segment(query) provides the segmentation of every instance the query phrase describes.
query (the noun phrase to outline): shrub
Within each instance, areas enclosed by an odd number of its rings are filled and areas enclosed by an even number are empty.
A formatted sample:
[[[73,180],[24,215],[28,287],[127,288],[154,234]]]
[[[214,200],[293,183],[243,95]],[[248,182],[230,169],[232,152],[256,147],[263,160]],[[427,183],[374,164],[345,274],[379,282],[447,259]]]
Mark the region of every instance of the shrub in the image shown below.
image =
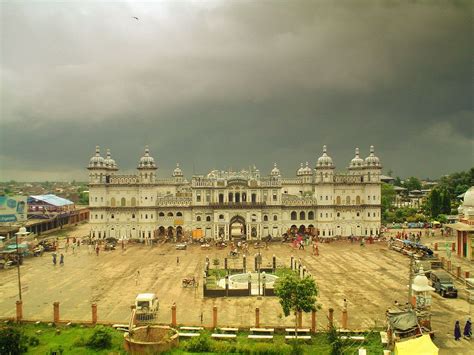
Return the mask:
[[[28,338],[28,341],[29,345],[34,347],[39,345],[40,342],[38,337],[34,336],[32,336]]]
[[[208,334],[203,334],[201,335],[193,338],[188,341],[185,346],[185,350],[192,352],[210,352],[211,350],[211,340]]]
[[[21,354],[27,351],[27,339],[19,328],[12,326],[8,326],[0,328],[0,354],[9,354],[14,355]]]
[[[109,349],[112,345],[112,337],[110,329],[101,326],[96,328],[95,327],[94,332],[88,340],[87,339],[86,346],[88,347],[96,350],[105,349]]]

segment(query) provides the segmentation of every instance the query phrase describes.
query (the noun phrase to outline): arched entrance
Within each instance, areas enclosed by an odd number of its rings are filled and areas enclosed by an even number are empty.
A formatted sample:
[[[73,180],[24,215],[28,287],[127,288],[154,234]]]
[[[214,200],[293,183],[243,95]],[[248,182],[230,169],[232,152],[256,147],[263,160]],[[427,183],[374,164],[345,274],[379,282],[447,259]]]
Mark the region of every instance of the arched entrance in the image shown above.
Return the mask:
[[[241,216],[239,215],[235,215],[237,216],[232,217],[229,224],[229,234],[230,238],[239,238],[239,239],[246,236],[246,228],[245,219]]]

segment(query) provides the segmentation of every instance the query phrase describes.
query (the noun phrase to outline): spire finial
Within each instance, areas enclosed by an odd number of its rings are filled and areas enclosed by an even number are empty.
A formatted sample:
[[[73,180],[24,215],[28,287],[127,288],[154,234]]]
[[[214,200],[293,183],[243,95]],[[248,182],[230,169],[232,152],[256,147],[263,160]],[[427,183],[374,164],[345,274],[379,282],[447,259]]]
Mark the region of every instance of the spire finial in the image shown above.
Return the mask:
[[[306,167],[309,167],[309,164],[307,160],[306,163]]]
[[[110,149],[107,149],[107,158],[110,158],[111,156],[111,154]]]
[[[95,152],[96,156],[100,156],[100,146],[98,145],[96,145],[96,149]]]
[[[325,145],[323,145],[323,153],[327,153],[327,146]]]
[[[370,147],[370,154],[373,155],[374,153],[374,147],[372,144]]]
[[[357,148],[359,147],[355,148],[355,156],[358,157],[359,157],[359,148]]]
[[[149,147],[147,144],[145,147],[145,155],[148,156],[149,154]]]

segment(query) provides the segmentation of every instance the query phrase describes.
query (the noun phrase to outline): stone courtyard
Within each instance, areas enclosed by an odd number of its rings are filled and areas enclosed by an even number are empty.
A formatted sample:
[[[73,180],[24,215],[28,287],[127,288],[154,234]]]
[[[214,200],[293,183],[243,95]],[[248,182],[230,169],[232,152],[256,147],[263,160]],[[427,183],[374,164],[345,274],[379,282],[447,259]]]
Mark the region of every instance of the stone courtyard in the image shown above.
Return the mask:
[[[171,320],[171,306],[175,301],[177,309],[177,322],[181,324],[210,326],[212,322],[212,308],[217,305],[219,325],[249,327],[255,325],[255,306],[260,308],[260,326],[293,326],[294,317],[284,317],[276,297],[202,298],[202,275],[206,256],[223,259],[231,249],[217,250],[201,250],[198,245],[189,246],[187,250],[176,250],[173,244],[150,246],[135,244],[126,246],[126,250],[101,251],[99,256],[88,253],[87,246],[83,246],[73,255],[71,249],[66,253],[64,266],[53,266],[50,252],[41,257],[28,258],[21,268],[24,311],[24,318],[51,321],[53,316],[53,302],[60,302],[60,319],[78,321],[91,321],[91,303],[97,303],[99,321],[122,323],[129,321],[130,307],[138,293],[155,292],[160,300],[159,322],[170,324]],[[312,255],[310,248],[303,250],[293,249],[290,244],[271,243],[268,250],[262,250],[263,264],[270,263],[273,255],[277,257],[277,264],[289,266],[291,255],[301,260],[315,279],[319,289],[318,301],[322,308],[317,314],[317,329],[326,329],[328,309],[333,307],[336,325],[340,325],[343,299],[347,298],[348,306],[349,329],[365,329],[384,326],[386,309],[396,300],[403,304],[407,300],[408,258],[388,249],[385,242],[368,244],[364,247],[345,241],[319,245],[319,256]],[[435,343],[445,352],[464,354],[469,347],[468,341],[454,342],[452,334],[455,320],[459,319],[463,325],[470,311],[468,303],[463,299],[444,299],[433,293],[432,324],[436,334]],[[0,271],[0,317],[14,317],[18,290],[16,268]],[[199,281],[199,288],[181,288],[181,278],[195,276]],[[88,225],[81,225],[69,235],[82,236],[87,234]],[[303,324],[308,328],[311,323],[310,314],[303,316]],[[252,255],[259,251],[251,247],[248,265],[253,265]],[[229,259],[229,268],[235,262]]]

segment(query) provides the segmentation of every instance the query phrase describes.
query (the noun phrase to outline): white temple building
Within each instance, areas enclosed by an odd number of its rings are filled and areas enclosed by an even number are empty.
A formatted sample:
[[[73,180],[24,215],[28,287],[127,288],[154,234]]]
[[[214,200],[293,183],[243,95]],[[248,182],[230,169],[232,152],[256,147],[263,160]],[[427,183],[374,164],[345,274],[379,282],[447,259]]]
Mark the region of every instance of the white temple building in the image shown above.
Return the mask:
[[[379,234],[381,224],[381,164],[371,145],[369,155],[364,159],[359,156],[359,148],[355,148],[355,155],[345,172],[336,172],[334,163],[324,145],[322,154],[317,160],[314,168],[302,163],[296,172],[296,177],[288,178],[282,177],[276,162],[269,175],[265,176],[256,167],[239,171],[222,171],[214,170],[205,175],[194,175],[188,181],[178,163],[170,178],[158,178],[156,172],[158,168],[147,146],[144,155],[139,159],[136,175],[120,175],[118,167],[108,149],[105,158],[101,156],[99,146],[89,162],[89,195],[91,236],[97,238],[113,237],[127,239],[149,239],[161,236],[188,236],[227,239],[244,236],[248,239],[257,240],[267,236],[280,237],[289,230],[302,232],[309,231],[321,237],[350,236],[367,236]]]

